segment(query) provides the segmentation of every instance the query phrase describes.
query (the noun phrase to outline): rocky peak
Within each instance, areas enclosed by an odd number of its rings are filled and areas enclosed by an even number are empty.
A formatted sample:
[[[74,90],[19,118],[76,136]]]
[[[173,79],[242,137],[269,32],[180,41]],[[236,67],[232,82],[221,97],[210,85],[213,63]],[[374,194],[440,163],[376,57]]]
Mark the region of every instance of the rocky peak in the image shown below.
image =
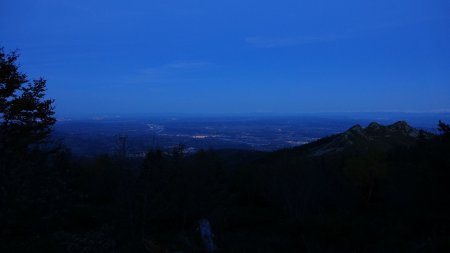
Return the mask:
[[[403,121],[399,121],[393,124],[388,126],[388,129],[396,131],[400,131],[409,132],[413,130],[414,129],[410,126],[409,126],[407,122]]]
[[[357,136],[362,136],[370,138],[377,136],[383,136],[387,137],[392,136],[404,136],[417,137],[419,132],[418,130],[408,125],[408,123],[404,121],[400,121],[391,125],[385,126],[375,122],[370,123],[366,128],[361,127],[361,125],[356,125],[347,130],[344,135],[348,137]]]
[[[349,129],[346,131],[350,133],[355,133],[362,134],[364,129],[363,128],[361,125],[357,124],[358,125],[355,125]]]
[[[410,126],[407,122],[403,121],[399,121],[387,127],[390,131],[392,131],[398,133],[405,134],[403,135],[408,135],[412,137],[418,137],[419,133],[420,132],[416,129]]]
[[[379,130],[383,128],[384,128],[384,126],[376,122],[371,122],[373,123],[370,123],[366,129],[369,130]]]
[[[420,131],[410,126],[404,121],[400,121],[391,125],[385,126],[373,121],[365,128],[360,125],[355,125],[342,134],[335,135],[326,142],[312,149],[312,155],[316,156],[326,154],[333,154],[347,149],[363,150],[369,147],[384,150],[388,150],[396,146],[411,146],[416,144]],[[426,137],[431,137],[431,134],[424,132]]]

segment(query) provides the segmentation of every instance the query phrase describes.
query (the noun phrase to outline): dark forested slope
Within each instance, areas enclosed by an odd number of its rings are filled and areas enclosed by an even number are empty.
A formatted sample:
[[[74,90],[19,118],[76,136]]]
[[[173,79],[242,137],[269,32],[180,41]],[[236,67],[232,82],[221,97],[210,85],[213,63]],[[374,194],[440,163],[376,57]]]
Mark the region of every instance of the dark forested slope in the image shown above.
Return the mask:
[[[230,150],[202,151],[190,156],[185,156],[181,147],[169,154],[156,150],[150,151],[144,160],[137,165],[122,155],[112,156],[100,156],[95,159],[83,160],[72,158],[69,151],[62,149],[48,153],[28,153],[13,161],[8,157],[2,157],[4,171],[9,171],[6,183],[2,187],[2,205],[0,209],[0,252],[207,252],[204,224],[210,224],[213,235],[212,239],[216,252],[447,252],[450,248],[450,132],[447,124],[440,123],[441,135],[434,135],[413,128],[403,121],[386,127],[373,122],[367,127],[356,126],[341,134],[334,135],[303,146],[269,153]]]

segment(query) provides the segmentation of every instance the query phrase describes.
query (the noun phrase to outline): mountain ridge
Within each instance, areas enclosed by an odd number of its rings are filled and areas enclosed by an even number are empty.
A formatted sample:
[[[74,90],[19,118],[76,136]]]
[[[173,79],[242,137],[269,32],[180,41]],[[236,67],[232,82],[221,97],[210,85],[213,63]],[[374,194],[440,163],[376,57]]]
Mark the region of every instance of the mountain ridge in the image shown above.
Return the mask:
[[[311,156],[318,156],[335,154],[347,151],[360,152],[371,149],[382,151],[387,151],[395,147],[410,147],[416,145],[420,139],[429,139],[433,137],[433,134],[420,129],[415,128],[411,126],[405,121],[398,121],[389,125],[383,125],[377,122],[372,122],[366,127],[364,127],[359,124],[354,125],[344,132],[326,137],[316,141],[297,148],[304,150]]]

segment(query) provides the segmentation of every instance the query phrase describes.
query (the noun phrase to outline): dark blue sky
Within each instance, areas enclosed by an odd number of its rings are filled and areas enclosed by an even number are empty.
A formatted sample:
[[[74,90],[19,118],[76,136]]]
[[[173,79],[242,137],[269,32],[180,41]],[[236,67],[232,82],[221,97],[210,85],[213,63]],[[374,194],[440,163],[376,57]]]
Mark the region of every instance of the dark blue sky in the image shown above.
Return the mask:
[[[22,70],[32,77],[44,76],[48,81],[48,94],[56,100],[56,109],[59,114],[83,113],[201,113],[237,113],[260,112],[285,113],[353,111],[450,111],[450,0],[410,0],[346,1],[324,0],[255,1],[233,0],[220,1],[204,0],[87,1],[59,0],[13,0],[1,2],[0,31],[0,44],[7,50],[20,49]]]

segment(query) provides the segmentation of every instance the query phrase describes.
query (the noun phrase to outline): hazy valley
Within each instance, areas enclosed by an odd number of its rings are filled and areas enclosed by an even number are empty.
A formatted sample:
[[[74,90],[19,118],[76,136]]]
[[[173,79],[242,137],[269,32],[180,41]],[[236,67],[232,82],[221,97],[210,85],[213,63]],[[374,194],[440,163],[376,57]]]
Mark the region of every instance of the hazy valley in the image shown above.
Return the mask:
[[[146,116],[111,116],[76,118],[65,118],[56,124],[54,137],[69,147],[74,154],[82,156],[95,156],[101,154],[113,154],[117,149],[117,141],[122,137],[126,137],[128,157],[143,157],[148,150],[156,149],[169,150],[181,144],[185,147],[185,151],[191,154],[202,149],[239,149],[263,151],[270,151],[302,145],[324,137],[344,131],[356,124],[367,125],[374,121],[383,124],[390,124],[400,120],[406,120],[414,126],[432,132],[436,132],[436,121],[450,119],[450,114],[442,113],[330,113],[314,115],[291,115],[281,116],[277,115],[229,116]]]

